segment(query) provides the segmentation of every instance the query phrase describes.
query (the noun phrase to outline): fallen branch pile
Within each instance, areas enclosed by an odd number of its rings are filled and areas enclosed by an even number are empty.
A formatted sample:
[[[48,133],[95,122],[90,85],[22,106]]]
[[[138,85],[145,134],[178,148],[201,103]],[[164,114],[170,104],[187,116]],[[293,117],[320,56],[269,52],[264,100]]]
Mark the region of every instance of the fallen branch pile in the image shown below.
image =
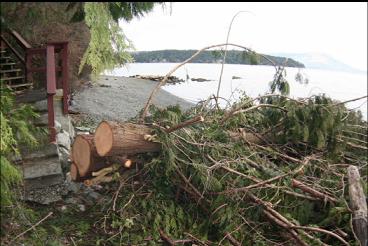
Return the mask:
[[[132,165],[132,158],[144,158],[144,165],[136,165],[136,171],[131,175],[120,179],[120,185],[113,198],[113,210],[106,215],[110,220],[110,226],[103,224],[104,230],[110,229],[124,241],[135,244],[148,240],[164,241],[171,245],[190,243],[200,245],[222,244],[243,245],[355,245],[366,242],[367,209],[365,199],[367,191],[360,181],[367,181],[367,124],[358,113],[348,111],[343,105],[323,96],[297,100],[272,94],[254,99],[245,97],[230,109],[217,110],[210,99],[183,113],[178,107],[169,107],[163,110],[152,107],[150,121],[143,124],[123,123],[104,121],[97,127],[94,136],[78,136],[73,146],[72,178],[80,180],[84,178],[87,185],[113,180],[111,173],[120,173]],[[122,223],[119,228],[114,227],[117,219]],[[109,240],[113,242],[119,237],[112,236]]]

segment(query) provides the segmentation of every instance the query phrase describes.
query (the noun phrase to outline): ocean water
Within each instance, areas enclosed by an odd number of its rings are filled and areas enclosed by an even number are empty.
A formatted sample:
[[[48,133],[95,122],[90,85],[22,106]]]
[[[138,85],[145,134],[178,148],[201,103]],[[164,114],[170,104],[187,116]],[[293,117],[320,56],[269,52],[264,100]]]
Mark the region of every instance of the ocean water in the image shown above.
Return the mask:
[[[345,101],[360,97],[367,95],[367,75],[359,73],[351,73],[334,71],[317,69],[310,69],[286,68],[286,77],[290,85],[290,96],[295,98],[302,97],[307,97],[323,93],[332,98],[341,101]],[[222,106],[226,105],[228,101],[232,102],[238,99],[243,92],[249,96],[254,97],[266,93],[269,89],[269,84],[273,79],[275,72],[275,68],[271,66],[263,66],[226,64],[224,67],[220,92],[220,96],[226,99],[221,101]],[[173,75],[185,80],[187,75],[191,78],[203,78],[213,80],[206,82],[198,82],[189,80],[183,83],[174,85],[165,85],[163,89],[175,95],[194,103],[206,99],[213,94],[216,94],[221,70],[221,64],[190,63],[185,65],[177,70]],[[131,63],[124,67],[115,69],[104,74],[109,75],[122,76],[141,75],[165,75],[178,64],[176,63]],[[367,119],[367,98],[345,104],[348,108],[361,110],[366,121]],[[308,84],[301,84],[295,80],[295,75],[299,72],[309,80]],[[242,78],[240,79],[233,79],[233,75]]]

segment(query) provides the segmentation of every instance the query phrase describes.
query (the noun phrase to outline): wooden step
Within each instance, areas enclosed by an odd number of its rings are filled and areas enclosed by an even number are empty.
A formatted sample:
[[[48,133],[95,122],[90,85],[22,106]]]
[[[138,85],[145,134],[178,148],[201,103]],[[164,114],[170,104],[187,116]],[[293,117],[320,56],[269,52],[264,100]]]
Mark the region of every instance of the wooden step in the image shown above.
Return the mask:
[[[0,78],[4,81],[14,80],[23,79],[26,77],[22,76],[17,76],[13,77],[2,77]]]
[[[0,56],[0,59],[14,59],[12,57],[8,56]]]
[[[19,72],[23,70],[21,69],[9,69],[7,70],[0,70],[0,73],[4,73]]]
[[[7,63],[0,63],[1,66],[8,66],[12,65],[16,65],[19,63],[14,62],[11,62]]]
[[[10,85],[11,88],[17,88],[30,86],[34,85],[31,83],[24,83],[26,84],[22,84]]]

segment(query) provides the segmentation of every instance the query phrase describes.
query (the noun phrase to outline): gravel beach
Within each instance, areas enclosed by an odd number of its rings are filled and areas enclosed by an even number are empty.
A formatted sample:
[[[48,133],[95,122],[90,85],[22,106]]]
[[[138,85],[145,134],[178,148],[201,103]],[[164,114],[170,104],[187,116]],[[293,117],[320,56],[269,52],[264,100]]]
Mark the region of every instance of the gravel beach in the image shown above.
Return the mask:
[[[108,120],[125,121],[136,116],[145,105],[151,92],[158,82],[147,80],[132,78],[117,76],[101,76],[97,82],[92,84],[83,85],[81,89],[73,94],[71,110],[82,114],[83,115],[87,115],[92,124],[104,120]],[[178,104],[185,110],[194,105],[170,93],[160,89],[153,99],[153,103],[159,107],[165,107]]]

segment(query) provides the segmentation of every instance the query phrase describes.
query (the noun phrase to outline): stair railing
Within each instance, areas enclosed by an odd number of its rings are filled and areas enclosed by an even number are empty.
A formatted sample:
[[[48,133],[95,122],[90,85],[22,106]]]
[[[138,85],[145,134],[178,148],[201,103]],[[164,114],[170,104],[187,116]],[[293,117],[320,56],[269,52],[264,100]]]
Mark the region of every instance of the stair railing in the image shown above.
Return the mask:
[[[7,31],[1,34],[1,40],[20,61],[23,64],[25,73],[25,83],[26,83],[32,80],[32,73],[41,72],[46,74],[46,88],[47,94],[48,116],[48,124],[50,139],[51,143],[56,141],[55,116],[53,103],[53,99],[57,89],[63,89],[63,113],[68,115],[69,97],[69,88],[68,83],[69,79],[68,66],[69,68],[68,59],[68,42],[51,42],[46,45],[46,47],[38,48],[33,48],[20,34],[13,30],[8,29]],[[46,58],[46,67],[33,67],[33,63],[32,61],[33,57],[39,55]],[[19,46],[22,52],[20,52],[12,45],[13,41],[9,42],[9,37]],[[58,52],[59,61],[55,62],[56,55]]]

